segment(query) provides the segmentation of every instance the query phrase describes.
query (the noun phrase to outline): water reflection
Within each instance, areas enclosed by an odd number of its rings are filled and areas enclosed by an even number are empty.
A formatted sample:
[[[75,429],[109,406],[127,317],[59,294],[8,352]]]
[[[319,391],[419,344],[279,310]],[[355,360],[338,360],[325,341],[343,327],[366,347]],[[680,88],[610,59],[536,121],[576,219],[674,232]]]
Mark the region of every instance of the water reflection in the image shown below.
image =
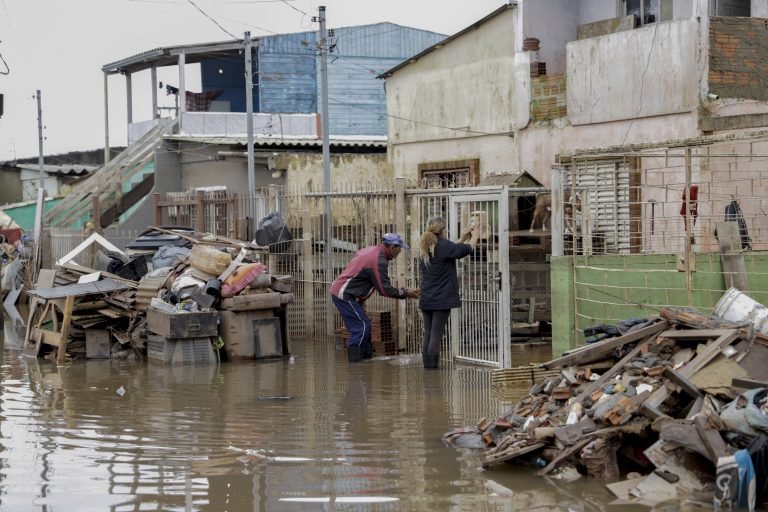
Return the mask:
[[[0,375],[0,510],[164,510],[234,511],[329,510],[599,510],[583,497],[588,493],[598,505],[611,499],[601,486],[553,484],[512,467],[489,471],[480,470],[476,452],[445,447],[439,437],[449,429],[476,423],[480,417],[504,413],[511,403],[493,395],[489,370],[457,365],[425,373],[418,357],[401,357],[349,365],[344,355],[333,346],[294,342],[295,363],[285,360],[202,366],[168,366],[112,360],[79,361],[58,367],[50,361],[23,357],[6,330]]]

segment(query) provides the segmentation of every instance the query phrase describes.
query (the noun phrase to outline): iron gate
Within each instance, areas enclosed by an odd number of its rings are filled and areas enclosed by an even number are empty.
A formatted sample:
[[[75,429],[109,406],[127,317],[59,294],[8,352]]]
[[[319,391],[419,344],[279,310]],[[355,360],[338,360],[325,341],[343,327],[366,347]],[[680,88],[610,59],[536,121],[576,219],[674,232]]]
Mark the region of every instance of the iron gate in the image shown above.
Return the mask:
[[[465,190],[456,189],[414,193],[415,201],[411,203],[412,243],[417,244],[417,234],[423,230],[429,218],[437,216],[445,218],[448,223],[448,235],[451,240],[457,240],[462,231],[478,223],[486,225],[487,229],[472,254],[458,261],[457,268],[459,277],[462,308],[452,310],[443,350],[458,360],[479,364],[502,367],[509,367],[511,363],[510,341],[508,191],[506,187],[490,187],[481,191],[476,188]],[[413,262],[414,281],[418,283],[418,265]]]

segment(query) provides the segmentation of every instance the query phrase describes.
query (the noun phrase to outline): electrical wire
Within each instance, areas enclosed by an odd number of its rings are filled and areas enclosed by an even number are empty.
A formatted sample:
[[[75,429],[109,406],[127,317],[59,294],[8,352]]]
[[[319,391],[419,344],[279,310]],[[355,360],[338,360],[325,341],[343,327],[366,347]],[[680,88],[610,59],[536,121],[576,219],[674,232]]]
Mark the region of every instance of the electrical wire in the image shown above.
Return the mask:
[[[220,23],[210,16],[191,0],[187,0],[187,2],[196,8],[196,9],[210,20],[219,28],[235,40],[239,40],[239,38],[235,36],[224,28]]]
[[[292,9],[304,15],[305,16],[309,16],[306,12],[290,4],[288,0],[279,0],[283,3]]]

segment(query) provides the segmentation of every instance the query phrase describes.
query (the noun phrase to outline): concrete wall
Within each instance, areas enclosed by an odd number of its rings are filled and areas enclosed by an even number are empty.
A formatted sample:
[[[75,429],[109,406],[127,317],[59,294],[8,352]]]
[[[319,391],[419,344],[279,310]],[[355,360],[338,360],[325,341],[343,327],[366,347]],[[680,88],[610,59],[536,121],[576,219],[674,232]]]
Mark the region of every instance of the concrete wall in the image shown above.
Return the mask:
[[[689,304],[685,272],[677,272],[677,255],[596,256],[590,257],[590,269],[578,268],[575,280],[573,265],[570,257],[551,258],[552,310],[569,312],[553,317],[553,352],[555,356],[585,340],[581,332],[586,327],[605,323],[614,324],[623,319],[635,317],[646,317],[658,315],[657,305],[682,307],[691,306],[708,315],[725,292],[720,253],[701,253],[696,255],[696,272],[692,273],[692,300]],[[747,279],[750,290],[747,295],[758,302],[768,305],[768,275],[763,271],[768,263],[768,253],[753,251],[744,254]],[[655,307],[642,307],[637,304],[649,304]],[[578,282],[578,288],[574,289],[574,281]]]
[[[448,138],[460,138],[485,133],[509,131],[511,123],[515,123],[513,114],[516,92],[513,80],[515,43],[515,8],[502,13],[475,30],[424,56],[387,79],[387,111],[390,116],[388,136],[393,144]]]
[[[478,30],[471,31],[395,73],[386,81],[390,156],[395,176],[416,176],[418,164],[426,162],[471,159],[482,155],[480,175],[488,171],[511,170],[514,163],[514,143],[509,133],[528,124],[528,97],[530,85],[530,52],[515,54],[516,9],[508,9],[487,22]]]
[[[757,18],[768,18],[768,0],[751,0],[751,16]]]
[[[569,0],[526,0],[520,3],[519,11],[524,20],[523,37],[537,37],[540,41],[540,48],[538,52],[538,61],[546,63],[548,74],[555,73],[564,73],[566,66],[566,43],[577,39],[577,28],[580,23],[580,3]]]
[[[393,173],[385,153],[373,154],[333,153],[330,161],[332,186],[345,185],[357,185],[369,183],[387,178],[393,178]],[[303,187],[321,190],[323,185],[323,166],[321,153],[305,153],[301,154],[286,154],[275,158],[275,168],[285,171],[287,181],[286,185],[289,189],[295,187]]]
[[[617,2],[607,2],[604,0],[581,0],[579,8],[579,15],[578,24],[585,24],[621,16],[624,12],[619,12]]]
[[[571,123],[579,125],[691,111],[698,105],[698,72],[697,67],[698,23],[694,18],[655,24],[630,31],[572,42],[567,44],[568,64],[568,113]]]
[[[2,183],[2,187],[0,187],[0,205],[16,203],[22,201],[22,188],[19,169],[15,167],[3,168],[5,167],[0,167],[0,183]]]

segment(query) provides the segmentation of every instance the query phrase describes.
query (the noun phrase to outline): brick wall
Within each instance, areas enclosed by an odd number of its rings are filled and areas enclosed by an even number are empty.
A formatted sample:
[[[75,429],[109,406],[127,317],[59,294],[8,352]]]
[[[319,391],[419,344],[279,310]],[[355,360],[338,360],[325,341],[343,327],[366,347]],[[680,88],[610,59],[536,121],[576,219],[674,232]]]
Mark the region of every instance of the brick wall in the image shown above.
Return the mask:
[[[567,116],[567,106],[566,79],[565,74],[555,74],[535,77],[531,78],[531,103],[530,105],[531,117],[534,121],[542,121],[551,120]]]
[[[710,22],[709,91],[725,98],[738,98],[762,100],[768,100],[768,19],[758,18],[726,17],[712,17]]]

